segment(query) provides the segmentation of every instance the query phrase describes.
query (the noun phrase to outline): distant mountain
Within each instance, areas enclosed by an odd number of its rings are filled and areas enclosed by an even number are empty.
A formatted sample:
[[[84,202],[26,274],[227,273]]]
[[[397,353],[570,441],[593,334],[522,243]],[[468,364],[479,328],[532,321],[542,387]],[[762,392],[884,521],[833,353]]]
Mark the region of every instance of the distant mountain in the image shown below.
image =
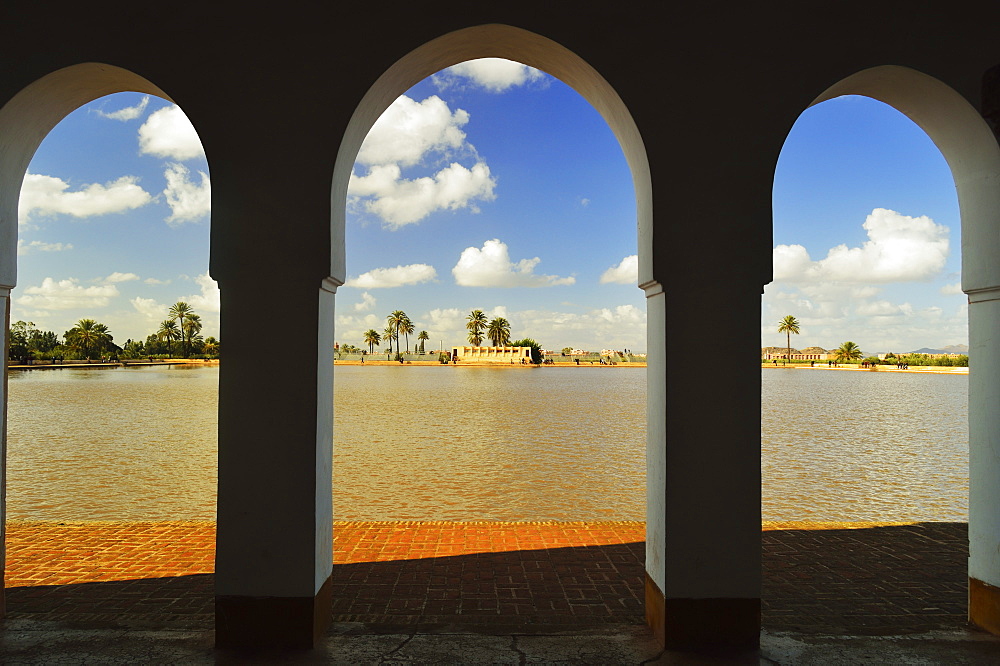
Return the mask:
[[[969,349],[967,345],[951,345],[938,349],[922,348],[909,353],[922,354],[963,354],[968,355]]]

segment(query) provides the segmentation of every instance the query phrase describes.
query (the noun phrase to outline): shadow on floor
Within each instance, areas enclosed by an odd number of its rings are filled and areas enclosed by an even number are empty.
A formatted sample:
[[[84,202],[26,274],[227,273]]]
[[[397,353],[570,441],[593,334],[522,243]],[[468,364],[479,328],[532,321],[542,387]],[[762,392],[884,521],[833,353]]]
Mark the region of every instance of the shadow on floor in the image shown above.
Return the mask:
[[[854,529],[765,531],[762,535],[763,561],[762,620],[767,630],[839,635],[886,635],[966,628],[968,533],[967,523],[924,522],[911,525]]]
[[[545,630],[611,623],[642,624],[644,543],[515,551],[396,561],[335,565],[333,574],[334,622],[409,626],[441,624],[468,627],[477,631],[533,628]],[[963,523],[922,523],[914,525],[845,530],[785,530],[763,532],[763,624],[766,630],[839,635],[886,635],[966,628],[967,525]],[[69,585],[7,588],[7,618],[53,621],[79,626],[136,626],[198,630],[211,629],[213,622],[213,574]]]

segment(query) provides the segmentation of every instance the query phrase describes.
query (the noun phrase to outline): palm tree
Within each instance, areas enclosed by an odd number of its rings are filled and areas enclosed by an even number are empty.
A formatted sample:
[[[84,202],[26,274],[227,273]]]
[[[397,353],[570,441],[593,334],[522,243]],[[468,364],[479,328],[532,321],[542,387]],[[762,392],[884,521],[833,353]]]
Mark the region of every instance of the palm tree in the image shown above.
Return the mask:
[[[167,354],[170,355],[170,343],[175,340],[179,339],[181,334],[175,319],[169,319],[162,322],[161,323],[156,335],[160,339],[166,341]]]
[[[414,333],[415,328],[412,322],[408,316],[404,312],[403,316],[403,320],[399,326],[400,332],[404,333],[405,339],[406,339],[407,353],[409,353],[408,339],[408,335]]]
[[[424,341],[428,340],[429,338],[428,332],[425,329],[419,332],[417,339],[420,343],[420,352],[424,354],[425,350]]]
[[[190,305],[182,301],[178,301],[170,308],[168,313],[171,319],[177,321],[181,341],[184,343],[185,339],[184,333],[185,331],[185,320],[189,315],[193,314],[193,310]],[[189,356],[188,346],[185,342],[184,347],[185,356]]]
[[[190,311],[187,315],[181,328],[182,339],[186,339],[186,348],[189,354],[192,344],[200,339],[200,333],[203,327],[200,315]]]
[[[374,354],[374,347],[381,343],[381,338],[378,332],[373,329],[370,329],[364,333],[364,342],[369,345],[370,354]]]
[[[787,315],[779,322],[778,333],[785,332],[786,334],[787,350],[786,362],[790,361],[790,334],[800,334],[800,323],[793,315]]]
[[[497,317],[488,323],[487,336],[496,347],[506,346],[510,340],[510,323],[503,317]]]
[[[384,331],[383,336],[383,340],[388,342],[390,347],[390,353],[392,353],[392,342],[395,337],[398,343],[398,338],[395,334],[393,327],[391,325],[387,325]],[[398,349],[398,344],[397,345],[397,351]]]
[[[396,341],[397,353],[399,353],[399,346],[398,335],[403,329],[405,323],[408,319],[407,315],[402,310],[395,310],[387,316],[387,331],[392,331],[392,336]]]
[[[478,309],[472,311],[467,318],[467,323],[466,328],[470,331],[468,337],[470,343],[474,346],[480,346],[483,340],[483,332],[487,327],[487,317],[483,311]]]
[[[80,319],[76,325],[64,334],[66,344],[76,350],[89,359],[92,353],[103,349],[112,343],[112,337],[107,326],[92,319]]]
[[[848,362],[862,358],[862,350],[852,341],[846,341],[835,351],[835,360],[838,362]]]

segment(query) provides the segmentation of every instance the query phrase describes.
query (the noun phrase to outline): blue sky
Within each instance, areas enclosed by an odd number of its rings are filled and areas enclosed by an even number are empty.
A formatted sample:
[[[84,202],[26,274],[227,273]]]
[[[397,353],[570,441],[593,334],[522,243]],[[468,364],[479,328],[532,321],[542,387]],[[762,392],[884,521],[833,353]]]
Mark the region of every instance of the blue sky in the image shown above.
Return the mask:
[[[107,324],[119,345],[127,339],[143,339],[158,328],[172,302],[185,299],[204,318],[204,335],[218,335],[219,289],[207,275],[210,206],[208,168],[201,144],[189,121],[174,105],[157,98],[134,94],[120,94],[102,98],[72,113],[51,131],[34,156],[22,187],[19,209],[18,284],[12,294],[11,321],[26,320],[61,335],[81,318],[92,318]]]
[[[785,336],[776,332],[779,320],[790,313],[802,322],[801,333],[791,341],[794,347],[819,346],[830,350],[851,339],[869,353],[968,344],[966,297],[960,292],[960,229],[957,197],[951,173],[941,153],[917,125],[891,107],[868,98],[853,96],[834,99],[805,110],[787,137],[776,170],[773,194],[775,281],[765,289],[762,307],[762,345],[784,346]]]
[[[365,329],[383,330],[387,313],[402,308],[436,348],[465,342],[464,319],[472,308],[509,319],[514,337],[534,337],[546,348],[620,349],[645,350],[645,301],[636,284],[635,206],[631,178],[619,145],[601,117],[574,91],[550,76],[515,63],[489,60],[464,63],[421,82],[400,98],[374,127],[357,158],[347,203],[347,284],[337,291],[337,341],[360,345]],[[786,314],[796,315],[804,326],[794,345],[833,347],[850,338],[869,352],[966,343],[964,298],[955,287],[959,280],[957,200],[948,167],[927,136],[901,114],[870,99],[840,98],[806,110],[789,135],[776,171],[774,192],[776,281],[767,288],[762,305],[761,344],[784,344],[776,323]],[[29,168],[21,198],[19,285],[13,294],[12,315],[61,334],[82,316],[108,323],[118,342],[153,333],[173,302],[186,299],[205,318],[205,335],[218,335],[218,290],[207,275],[209,228],[209,167],[193,129],[179,110],[164,100],[125,93],[100,99],[69,115],[44,141]]]

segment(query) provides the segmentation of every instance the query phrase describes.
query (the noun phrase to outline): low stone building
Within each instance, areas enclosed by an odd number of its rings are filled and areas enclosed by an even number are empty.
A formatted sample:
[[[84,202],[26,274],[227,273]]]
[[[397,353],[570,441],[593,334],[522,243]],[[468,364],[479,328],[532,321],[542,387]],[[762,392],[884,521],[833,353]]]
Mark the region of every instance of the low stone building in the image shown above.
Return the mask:
[[[824,361],[833,359],[835,355],[833,353],[818,347],[811,347],[801,350],[791,349],[789,354],[789,350],[785,348],[771,347],[766,347],[761,349],[761,358],[766,361],[788,359],[794,361],[802,361],[806,360],[813,361],[817,360]]]
[[[527,363],[531,363],[531,347],[493,347],[471,346],[452,347],[452,359],[458,362],[520,364],[523,360]]]

